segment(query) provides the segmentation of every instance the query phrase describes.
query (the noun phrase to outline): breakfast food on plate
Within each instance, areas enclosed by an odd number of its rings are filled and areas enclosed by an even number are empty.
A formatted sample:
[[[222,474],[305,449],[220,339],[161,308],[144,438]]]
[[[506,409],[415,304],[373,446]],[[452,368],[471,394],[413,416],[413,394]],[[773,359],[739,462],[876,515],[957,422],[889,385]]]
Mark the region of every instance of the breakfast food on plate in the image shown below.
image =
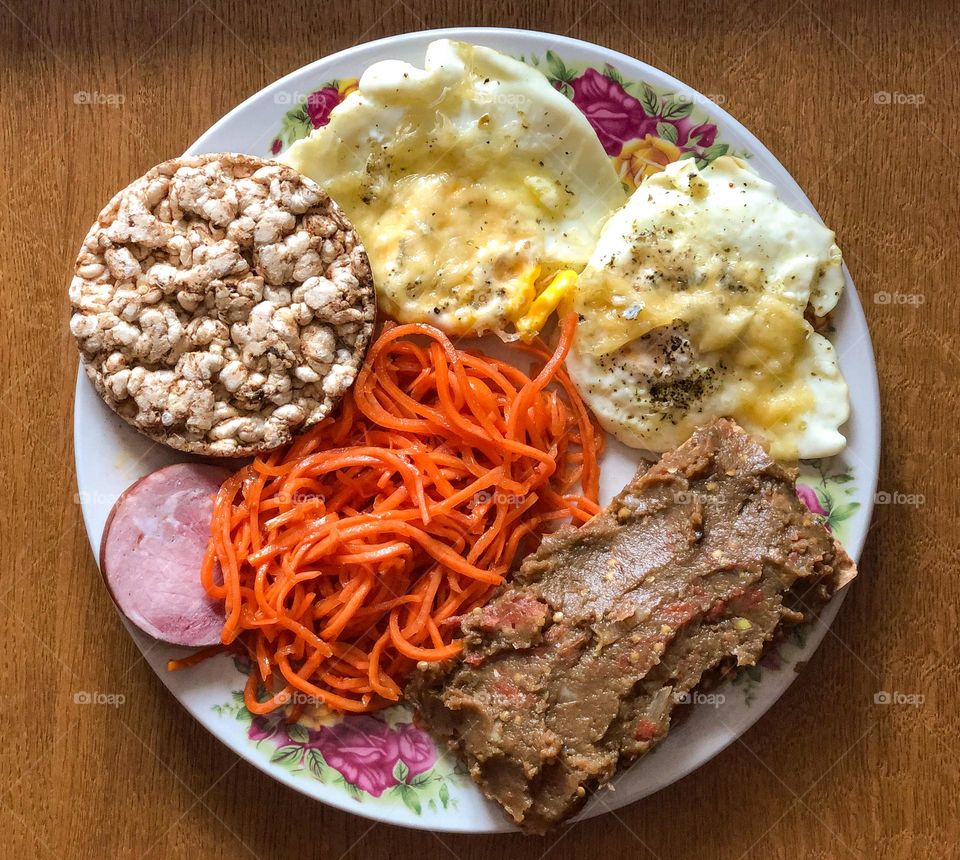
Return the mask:
[[[846,443],[839,429],[849,415],[848,391],[830,341],[815,331],[806,316],[821,318],[834,308],[843,288],[842,259],[831,230],[780,201],[774,186],[755,175],[742,160],[724,155],[701,170],[692,159],[678,161],[644,181],[624,207],[607,221],[590,262],[580,277],[574,303],[581,320],[568,368],[578,387],[606,430],[628,445],[662,453],[714,418],[727,415],[768,440],[775,459],[822,458],[838,453]]]
[[[187,156],[160,164],[113,197],[84,240],[70,288],[71,322],[88,378],[112,410],[150,438],[192,454],[250,458],[229,468],[191,463],[165,467],[130,486],[113,507],[101,538],[100,569],[116,605],[135,626],[159,640],[201,650],[167,662],[172,671],[228,651],[248,677],[233,701],[257,731],[305,735],[295,770],[335,768],[312,725],[350,718],[322,736],[335,747],[376,720],[368,714],[403,702],[434,737],[462,758],[479,788],[527,832],[542,833],[575,813],[591,793],[662,741],[694,689],[755,663],[788,626],[810,621],[857,570],[827,526],[802,503],[788,461],[831,456],[843,449],[849,395],[831,343],[820,333],[843,288],[842,257],[830,229],[788,205],[738,157],[716,156],[713,125],[694,125],[685,104],[644,84],[631,95],[615,70],[574,73],[548,51],[550,75],[489,48],[444,39],[428,44],[421,68],[398,60],[376,62],[309,136],[293,143],[280,162],[227,153]],[[614,150],[642,155],[654,130],[671,149],[629,199],[591,121],[626,129]],[[619,441],[664,456],[642,467],[606,508],[599,507],[600,461],[606,437],[594,419]],[[422,775],[395,754],[386,766],[408,807]],[[499,335],[461,350],[451,336]],[[378,296],[386,318],[373,335]]]
[[[553,354],[537,344],[527,348],[540,367],[532,379],[512,365],[475,352],[457,350],[439,330],[419,324],[387,328],[374,345],[338,417],[327,419],[283,450],[258,458],[227,480],[220,490],[212,519],[212,539],[200,574],[209,595],[224,602],[222,641],[249,654],[252,662],[245,695],[247,709],[263,715],[306,695],[338,711],[371,711],[399,701],[405,677],[419,661],[445,660],[459,654],[458,615],[482,605],[511,569],[515,558],[536,547],[544,532],[563,522],[584,522],[597,511],[599,438],[562,366],[574,332],[575,318],[568,316]],[[223,581],[214,577],[218,561]]]
[[[329,123],[291,146],[281,158],[323,186],[353,220],[370,256],[380,303],[389,316],[400,322],[429,322],[454,335],[496,332],[505,337],[534,335],[576,281],[573,274],[586,264],[605,218],[625,201],[625,193],[609,158],[584,115],[536,69],[492,49],[441,39],[427,46],[423,69],[398,61],[382,61],[366,69],[356,90],[331,112]]]
[[[219,641],[223,620],[223,603],[210,598],[202,586],[198,574],[209,540],[213,500],[221,484],[230,474],[229,470],[216,466],[196,464],[176,464],[158,470],[136,482],[116,502],[105,525],[100,552],[100,568],[110,594],[123,614],[139,628],[153,637],[175,644],[194,646],[214,645]]]
[[[667,733],[672,709],[709,673],[729,664],[754,665],[780,625],[808,620],[832,593],[855,576],[854,565],[826,528],[797,499],[793,474],[779,467],[759,443],[730,421],[717,420],[634,478],[603,512],[577,530],[548,537],[495,599],[464,617],[462,660],[427,667],[415,675],[406,693],[418,707],[425,727],[464,756],[479,786],[528,831],[541,832],[574,812],[592,788],[609,780],[620,764],[648,752]]]
[[[219,456],[238,456],[276,447],[328,415],[354,380],[373,328],[375,299],[367,257],[348,219],[317,185],[288,166],[244,155],[214,154],[177,158],[157,166],[114,196],[84,240],[69,293],[74,312],[69,325],[79,344],[86,373],[109,406],[140,431],[179,450]]]

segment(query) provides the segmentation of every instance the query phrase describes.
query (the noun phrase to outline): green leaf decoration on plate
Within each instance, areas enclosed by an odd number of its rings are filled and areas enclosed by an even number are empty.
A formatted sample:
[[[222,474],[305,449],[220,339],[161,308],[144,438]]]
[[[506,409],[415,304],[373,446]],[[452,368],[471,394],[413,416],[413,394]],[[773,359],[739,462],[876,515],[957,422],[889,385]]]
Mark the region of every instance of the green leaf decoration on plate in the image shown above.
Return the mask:
[[[729,145],[724,143],[718,143],[705,148],[703,156],[707,163],[709,163],[719,157],[727,154],[729,150]]]
[[[290,145],[297,140],[307,136],[313,128],[310,118],[304,106],[301,105],[288,111],[283,118],[278,138],[282,141],[285,147]]]
[[[410,786],[405,784],[397,785],[395,790],[398,791],[403,802],[409,809],[417,815],[422,815],[422,805],[420,799],[416,790]]]
[[[322,783],[327,782],[329,777],[330,771],[319,751],[315,749],[309,749],[306,754],[305,760],[312,777]]]
[[[546,50],[546,59],[550,77],[556,81],[567,82],[573,78],[575,74],[572,70],[568,69],[563,60],[557,54],[550,50]]]
[[[675,120],[687,117],[693,112],[694,105],[692,101],[684,99],[679,99],[675,97],[671,97],[666,101],[661,114],[665,119]]]
[[[678,133],[676,127],[670,123],[662,122],[658,122],[656,127],[658,136],[672,143],[676,144],[678,140]]]
[[[605,76],[619,84],[624,90],[628,90],[633,84],[632,82],[625,80],[620,72],[611,64],[608,63],[604,65],[604,72]]]
[[[660,99],[649,84],[643,83],[639,100],[645,114],[649,117],[654,117],[659,115],[660,111]]]
[[[827,521],[833,526],[847,519],[855,513],[860,507],[860,502],[850,502],[831,506]]]
[[[309,739],[309,731],[304,727],[295,723],[289,725],[287,728],[287,734],[291,740],[299,744],[305,744]]]
[[[281,747],[274,752],[270,759],[271,763],[286,765],[292,764],[299,761],[303,754],[303,748],[297,745],[290,745]]]

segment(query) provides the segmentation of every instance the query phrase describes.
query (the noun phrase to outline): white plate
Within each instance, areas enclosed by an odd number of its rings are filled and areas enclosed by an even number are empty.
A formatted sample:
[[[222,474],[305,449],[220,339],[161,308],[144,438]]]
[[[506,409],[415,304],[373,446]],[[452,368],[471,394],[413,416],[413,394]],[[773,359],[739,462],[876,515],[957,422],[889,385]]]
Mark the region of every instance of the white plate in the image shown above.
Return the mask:
[[[190,670],[168,674],[165,661],[183,651],[154,641],[127,625],[147,661],[178,700],[215,736],[270,776],[318,800],[377,820],[440,831],[487,832],[511,829],[496,806],[485,801],[452,760],[435,756],[402,710],[379,719],[324,725],[322,720],[285,731],[269,723],[252,723],[235,698],[244,678],[228,656],[215,658]],[[263,156],[302,133],[334,103],[342,90],[375,60],[397,58],[420,63],[426,44],[440,36],[480,43],[534,62],[563,89],[585,90],[581,72],[590,67],[606,78],[591,77],[606,93],[595,115],[612,149],[627,127],[639,128],[635,105],[618,88],[620,79],[651,108],[692,113],[687,120],[673,119],[681,145],[696,125],[715,124],[714,150],[703,153],[712,132],[701,130],[699,152],[711,156],[723,142],[776,185],[786,203],[816,216],[816,212],[794,180],[754,136],[719,107],[679,81],[640,61],[592,44],[537,32],[471,28],[415,33],[364,44],[310,64],[260,91],[228,114],[198,139],[188,152],[235,151]],[[672,783],[709,760],[754,723],[777,700],[796,675],[790,664],[809,659],[844,599],[840,593],[825,610],[821,620],[785,642],[758,667],[712,693],[657,749],[618,778],[616,791],[593,798],[582,814],[588,816],[628,804]],[[879,408],[877,378],[867,326],[850,276],[837,313],[834,341],[852,396],[852,418],[846,428],[850,444],[841,457],[806,468],[805,478],[853,557],[860,555],[870,519],[879,460]],[[121,491],[142,475],[184,457],[139,435],[109,410],[80,372],[76,388],[75,443],[78,485],[88,537],[96,555],[106,516]],[[603,462],[603,502],[632,476],[635,453],[614,444]],[[803,739],[814,748],[816,737]]]

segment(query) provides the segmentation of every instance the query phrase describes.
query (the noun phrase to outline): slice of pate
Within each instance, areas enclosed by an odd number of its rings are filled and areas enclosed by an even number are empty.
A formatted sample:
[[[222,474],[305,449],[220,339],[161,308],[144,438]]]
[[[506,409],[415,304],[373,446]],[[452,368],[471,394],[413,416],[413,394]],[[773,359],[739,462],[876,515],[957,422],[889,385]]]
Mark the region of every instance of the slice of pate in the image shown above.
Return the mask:
[[[797,497],[794,474],[778,465],[759,442],[730,420],[721,419],[695,432],[688,441],[647,469],[642,469],[605,510],[581,527],[545,539],[539,550],[527,558],[510,584],[484,608],[463,619],[464,659],[417,672],[407,691],[425,726],[464,758],[474,779],[525,831],[542,832],[574,813],[593,789],[609,780],[621,765],[648,752],[669,730],[672,710],[707,676],[727,667],[754,665],[782,625],[808,621],[832,594],[856,575],[854,564],[833,536]]]

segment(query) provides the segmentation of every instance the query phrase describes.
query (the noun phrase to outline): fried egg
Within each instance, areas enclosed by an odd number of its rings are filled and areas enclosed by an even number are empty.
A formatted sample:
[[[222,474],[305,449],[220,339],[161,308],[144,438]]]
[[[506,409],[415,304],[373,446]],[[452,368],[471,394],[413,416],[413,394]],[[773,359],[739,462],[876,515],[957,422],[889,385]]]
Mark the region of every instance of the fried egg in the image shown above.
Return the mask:
[[[364,73],[357,89],[332,111],[329,123],[291,147],[282,160],[314,179],[342,206],[365,243],[382,308],[398,322],[430,322],[455,335],[495,332],[506,338],[534,335],[575,283],[569,273],[583,269],[596,243],[602,224],[627,199],[623,187],[591,126],[581,112],[537,70],[492,49],[441,39],[427,46],[423,69],[400,61],[377,62]]]
[[[692,159],[678,161],[643,182],[623,208],[609,218],[572,299],[581,320],[568,363],[571,377],[607,431],[629,446],[662,452],[684,442],[696,428],[719,416],[732,417],[749,431],[767,438],[772,456],[783,461],[831,456],[847,444],[839,429],[849,416],[848,390],[831,343],[813,328],[807,316],[823,317],[836,305],[843,288],[842,258],[832,232],[815,219],[782,203],[773,185],[758,177],[741,159],[723,156],[701,170]]]

